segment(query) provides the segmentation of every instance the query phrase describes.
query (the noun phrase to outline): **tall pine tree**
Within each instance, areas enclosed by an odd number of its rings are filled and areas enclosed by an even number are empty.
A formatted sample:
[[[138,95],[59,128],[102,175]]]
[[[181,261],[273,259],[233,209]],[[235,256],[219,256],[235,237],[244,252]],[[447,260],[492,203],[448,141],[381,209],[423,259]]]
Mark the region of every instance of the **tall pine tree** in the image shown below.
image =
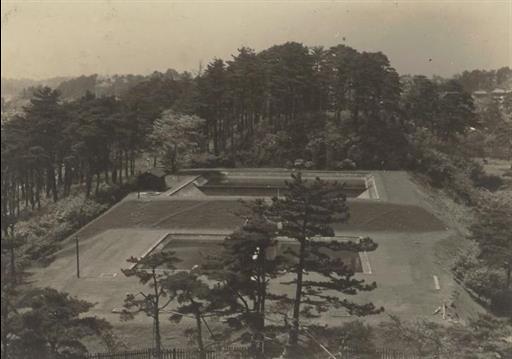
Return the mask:
[[[311,314],[323,312],[332,306],[346,308],[348,312],[359,316],[377,313],[384,309],[375,307],[372,303],[358,304],[344,298],[340,299],[339,294],[354,295],[359,291],[369,291],[376,288],[376,283],[366,284],[364,280],[354,278],[354,270],[341,260],[331,254],[337,251],[347,251],[354,252],[375,250],[377,246],[371,239],[366,238],[356,242],[329,240],[325,238],[336,236],[331,224],[345,222],[349,216],[343,184],[325,181],[318,178],[312,181],[304,180],[300,172],[292,175],[292,180],[286,182],[287,190],[282,198],[274,198],[270,212],[274,221],[281,223],[280,235],[296,241],[299,250],[288,249],[287,254],[297,259],[288,269],[295,274],[295,278],[290,284],[297,286],[293,300],[293,312],[288,345],[288,355],[293,358],[297,353],[300,329],[301,314]]]

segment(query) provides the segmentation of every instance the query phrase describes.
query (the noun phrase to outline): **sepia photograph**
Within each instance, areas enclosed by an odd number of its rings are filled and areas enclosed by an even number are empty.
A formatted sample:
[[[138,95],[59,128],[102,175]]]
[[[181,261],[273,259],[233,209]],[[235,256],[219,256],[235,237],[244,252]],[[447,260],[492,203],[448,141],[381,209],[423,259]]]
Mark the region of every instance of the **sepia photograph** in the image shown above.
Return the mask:
[[[1,0],[1,358],[13,359],[512,359],[512,0],[55,0]]]

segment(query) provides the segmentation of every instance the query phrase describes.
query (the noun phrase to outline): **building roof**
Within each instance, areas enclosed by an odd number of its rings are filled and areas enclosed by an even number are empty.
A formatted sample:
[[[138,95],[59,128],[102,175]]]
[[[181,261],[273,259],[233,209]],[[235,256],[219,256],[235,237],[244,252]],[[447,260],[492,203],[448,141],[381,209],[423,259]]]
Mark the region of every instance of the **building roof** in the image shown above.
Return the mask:
[[[497,88],[493,90],[492,93],[493,94],[497,94],[502,95],[500,94],[505,94],[506,92],[505,90],[500,88]]]

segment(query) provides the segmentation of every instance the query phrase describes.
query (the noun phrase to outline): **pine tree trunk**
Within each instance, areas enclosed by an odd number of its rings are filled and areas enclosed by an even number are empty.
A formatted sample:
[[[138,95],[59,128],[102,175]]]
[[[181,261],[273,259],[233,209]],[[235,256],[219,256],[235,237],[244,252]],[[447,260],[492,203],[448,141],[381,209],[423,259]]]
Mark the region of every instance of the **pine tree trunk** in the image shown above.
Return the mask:
[[[87,199],[88,197],[89,199],[91,190],[92,184],[92,174],[88,172],[86,176],[85,183],[86,181],[86,191],[85,195]]]
[[[78,175],[79,180],[79,184],[82,185],[84,182],[84,176],[83,163],[81,162],[79,166],[78,171],[79,177]]]
[[[511,263],[507,263],[506,266],[506,289],[508,290],[510,287],[511,283],[512,269],[512,265]]]
[[[260,303],[260,314],[258,326],[259,337],[260,340],[258,348],[258,356],[264,357],[264,342],[265,334],[264,336],[265,324],[265,312],[266,290],[266,263],[265,254],[261,255],[262,259],[261,268],[262,272],[261,276]]]
[[[95,195],[98,195],[100,186],[101,180],[100,172],[98,171],[96,174],[96,180]]]
[[[326,143],[325,148],[325,169],[329,170],[330,169],[333,167],[332,162],[332,150],[330,145]]]
[[[17,184],[16,187],[16,212],[18,218],[20,214],[20,199],[21,201],[20,192],[20,186],[22,185]]]
[[[298,342],[299,328],[300,312],[300,308],[302,293],[303,271],[304,265],[306,240],[302,239],[300,243],[299,263],[297,269],[297,278],[295,298],[294,302],[293,315],[293,319],[292,327],[290,331],[289,342],[289,346],[296,347]]]
[[[111,175],[112,183],[116,184],[117,182],[117,168],[115,164],[115,161],[113,161],[114,163],[111,171]]]
[[[27,196],[26,195],[26,176],[24,175],[25,176],[20,176],[21,183],[20,184],[20,192],[21,190],[20,201],[22,202],[26,201]]]
[[[157,357],[159,359],[161,358],[161,351],[162,347],[161,342],[160,323],[159,316],[160,312],[159,301],[160,296],[159,295],[159,287],[155,268],[153,266],[152,270],[152,274],[154,293],[154,311],[153,315],[154,319],[155,341],[155,346]]]
[[[43,183],[45,192],[46,198],[49,198],[50,196],[50,185],[51,179],[50,170],[51,169],[47,168],[46,173],[46,181]]]
[[[218,136],[217,121],[215,120],[213,124],[213,140],[214,154],[217,156],[219,153],[219,143]]]
[[[124,155],[125,163],[124,161],[125,176],[127,180],[129,177],[129,163],[128,152],[125,152],[125,157]]]
[[[172,173],[176,173],[177,171],[177,146],[175,143],[174,148],[171,154],[171,163]]]
[[[197,337],[197,341],[200,353],[199,354],[199,358],[202,359],[206,359],[206,353],[204,349],[204,345],[202,335],[202,329],[201,316],[199,311],[197,311],[195,315],[196,321]]]
[[[58,193],[55,176],[55,171],[52,165],[48,169],[48,175],[49,185],[52,195],[53,193],[53,198],[54,202],[57,202],[58,198]]]
[[[28,183],[29,199],[32,211],[35,207],[34,190],[34,178],[32,168],[29,173]]]
[[[158,305],[156,305],[154,321],[155,331],[155,344],[156,356],[157,358],[161,358],[161,349],[162,351],[161,342],[160,325],[159,316],[159,312]]]
[[[28,175],[25,176],[24,187],[24,194],[25,208],[28,208],[29,206],[29,180]]]
[[[2,303],[2,328],[1,333],[2,341],[1,339],[2,349],[2,358],[9,358],[9,349],[8,345],[9,341],[8,335],[9,336],[10,329],[8,324],[10,319],[11,319],[8,314],[9,309],[9,301],[7,298],[3,298]]]
[[[12,278],[11,278],[13,287],[16,283],[16,271],[15,252],[14,242],[11,238],[10,249],[10,262],[11,270],[10,268]]]
[[[119,182],[122,186],[123,180],[123,176],[122,172],[123,168],[122,151],[119,152],[118,165],[119,165],[118,167],[119,172],[118,174],[119,178]]]
[[[39,177],[39,173],[36,173],[36,189],[35,193],[36,201],[38,209],[42,208],[41,207],[40,196],[41,189],[41,185]]]
[[[58,175],[58,185],[61,186],[62,186],[63,182],[63,168],[62,163],[59,163],[58,168],[57,177]]]

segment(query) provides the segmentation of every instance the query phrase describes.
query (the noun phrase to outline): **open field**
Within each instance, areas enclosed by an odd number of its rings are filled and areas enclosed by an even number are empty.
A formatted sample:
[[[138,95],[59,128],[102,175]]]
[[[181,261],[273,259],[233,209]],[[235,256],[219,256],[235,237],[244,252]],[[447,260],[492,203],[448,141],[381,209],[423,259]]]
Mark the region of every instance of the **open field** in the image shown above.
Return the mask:
[[[126,259],[131,256],[142,256],[152,250],[175,250],[183,260],[179,268],[188,269],[204,260],[206,252],[210,254],[217,252],[217,243],[241,224],[244,219],[237,214],[243,210],[243,204],[233,196],[219,197],[197,197],[165,196],[145,197],[139,200],[131,194],[127,199],[79,231],[81,259],[81,279],[76,279],[76,264],[73,241],[57,255],[57,259],[47,268],[34,270],[34,279],[38,285],[51,286],[96,303],[93,313],[105,317],[129,337],[134,336],[133,328],[147,333],[146,338],[149,345],[152,321],[142,316],[129,323],[120,322],[117,310],[121,308],[126,293],[138,292],[140,286],[135,280],[124,277],[120,268],[127,268]],[[349,199],[350,217],[349,223],[333,225],[338,236],[370,236],[379,246],[376,251],[359,256],[339,255],[357,271],[356,277],[378,284],[377,290],[359,293],[354,299],[359,302],[372,301],[376,306],[385,306],[386,314],[366,318],[371,322],[381,321],[389,313],[405,318],[427,317],[434,320],[442,320],[432,314],[443,302],[450,303],[457,292],[463,306],[457,308],[457,315],[461,318],[476,314],[480,309],[454,281],[448,269],[439,263],[436,253],[439,244],[457,234],[432,213],[419,194],[422,190],[414,184],[404,172],[374,172],[379,199]],[[351,319],[343,310],[325,314],[321,319],[325,324],[337,324],[341,321]],[[285,275],[272,282],[271,287],[277,293],[293,294],[294,287],[280,284],[293,277]],[[164,331],[169,334],[168,342],[172,343],[179,335],[174,335],[176,328],[164,324]],[[142,347],[142,339],[133,337],[133,342]],[[169,237],[177,240],[172,245]]]
[[[172,196],[169,200],[141,201],[132,200],[123,202],[113,211],[108,212],[87,228],[79,232],[82,239],[89,238],[106,230],[114,228],[129,228],[180,229],[208,229],[217,230],[224,229],[228,230],[236,228],[243,222],[244,205],[233,197],[226,199],[172,199]],[[350,215],[348,223],[334,224],[334,228],[338,231],[366,230],[373,231],[402,231],[413,232],[436,231],[445,229],[444,224],[424,208],[418,206],[406,205],[375,201],[355,200],[349,201]]]

